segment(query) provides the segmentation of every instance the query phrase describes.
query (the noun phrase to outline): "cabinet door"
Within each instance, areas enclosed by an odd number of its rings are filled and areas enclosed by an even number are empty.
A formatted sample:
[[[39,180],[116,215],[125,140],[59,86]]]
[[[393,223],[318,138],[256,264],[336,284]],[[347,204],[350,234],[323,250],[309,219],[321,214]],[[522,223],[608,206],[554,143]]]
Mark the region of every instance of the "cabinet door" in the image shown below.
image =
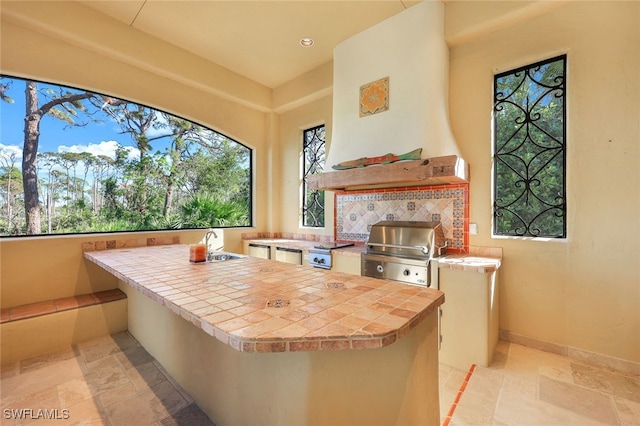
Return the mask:
[[[281,247],[276,247],[275,256],[275,260],[279,261],[298,265],[302,265],[302,251],[298,249],[293,249]]]
[[[338,254],[335,250],[332,256],[332,271],[348,273],[356,275],[361,275],[361,258],[358,256],[351,256]]]
[[[499,327],[498,322],[497,273],[481,273],[455,270],[440,268],[440,289],[445,295],[445,302],[442,306],[441,328],[442,340],[440,355],[440,362],[464,370],[473,364],[485,367],[491,363],[498,338]]]
[[[249,243],[247,253],[249,256],[262,258],[267,259],[271,259],[270,252],[270,248],[268,245],[264,245]]]

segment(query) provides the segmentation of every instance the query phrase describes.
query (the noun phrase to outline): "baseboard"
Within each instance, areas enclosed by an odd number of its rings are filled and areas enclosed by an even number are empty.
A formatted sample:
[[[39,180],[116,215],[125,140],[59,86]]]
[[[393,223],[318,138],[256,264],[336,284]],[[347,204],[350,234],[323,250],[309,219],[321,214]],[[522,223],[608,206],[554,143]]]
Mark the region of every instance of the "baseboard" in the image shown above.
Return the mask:
[[[640,363],[622,359],[577,348],[544,341],[521,335],[506,330],[500,329],[500,339],[506,341],[533,348],[539,350],[560,355],[583,362],[600,366],[611,368],[616,370],[640,375]]]

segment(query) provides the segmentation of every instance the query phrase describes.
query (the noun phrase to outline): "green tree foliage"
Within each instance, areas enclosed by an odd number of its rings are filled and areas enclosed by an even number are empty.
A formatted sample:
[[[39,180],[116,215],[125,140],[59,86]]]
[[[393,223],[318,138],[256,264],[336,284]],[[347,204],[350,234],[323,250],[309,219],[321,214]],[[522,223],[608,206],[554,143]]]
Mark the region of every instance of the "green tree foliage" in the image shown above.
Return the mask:
[[[2,189],[0,192],[0,201],[4,207],[0,219],[0,233],[15,234],[19,232],[18,227],[20,220],[24,215],[22,196],[23,191],[22,186],[22,176],[20,170],[16,167],[17,163],[17,154],[9,152],[7,153],[0,153],[0,186]]]
[[[192,228],[218,227],[229,226],[236,226],[246,224],[248,219],[246,205],[237,201],[223,202],[216,195],[204,193],[200,193],[193,196],[181,206],[180,220],[183,220],[179,227]]]
[[[495,130],[494,169],[494,232],[498,235],[544,237],[564,237],[566,233],[565,176],[565,108],[564,104],[565,76],[565,58],[561,57],[500,75],[495,78],[495,96],[494,119]]]
[[[83,152],[37,152],[37,186],[39,195],[36,209],[46,217],[46,223],[37,226],[38,232],[29,232],[25,216],[23,180],[15,175],[21,171],[5,159],[0,170],[0,181],[4,190],[0,215],[0,234],[12,234],[98,232],[186,228],[201,228],[250,225],[251,153],[249,149],[219,133],[187,120],[127,101],[66,88],[46,89],[59,101],[51,104],[49,114],[70,123],[78,123],[74,118],[80,111],[95,122],[104,121],[118,124],[121,134],[130,136],[131,146],[118,145],[114,158]],[[7,84],[2,85],[2,99],[9,102],[5,89],[17,79],[2,78]],[[15,219],[16,210],[22,213],[22,219]],[[87,97],[69,98],[83,92]]]

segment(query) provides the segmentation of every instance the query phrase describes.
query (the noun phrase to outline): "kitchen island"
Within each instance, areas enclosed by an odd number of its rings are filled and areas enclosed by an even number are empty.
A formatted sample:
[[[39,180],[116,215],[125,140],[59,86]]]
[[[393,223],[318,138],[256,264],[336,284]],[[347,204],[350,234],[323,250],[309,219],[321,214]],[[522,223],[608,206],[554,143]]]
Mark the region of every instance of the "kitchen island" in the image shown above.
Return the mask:
[[[197,404],[219,425],[246,424],[300,425],[315,424],[410,424],[435,425],[439,424],[437,307],[444,302],[444,295],[439,291],[392,282],[242,256],[220,262],[189,264],[189,247],[184,244],[85,252],[85,258],[119,277],[121,289],[128,294],[128,330],[193,397]]]

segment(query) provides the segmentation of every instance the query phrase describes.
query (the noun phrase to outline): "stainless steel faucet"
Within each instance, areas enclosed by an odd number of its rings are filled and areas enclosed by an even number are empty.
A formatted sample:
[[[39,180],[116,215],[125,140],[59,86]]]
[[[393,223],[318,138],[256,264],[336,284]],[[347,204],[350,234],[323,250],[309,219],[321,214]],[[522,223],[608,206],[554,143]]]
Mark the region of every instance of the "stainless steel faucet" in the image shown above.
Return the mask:
[[[212,235],[216,239],[218,238],[217,235],[213,229],[210,229],[206,232],[205,237],[206,255],[207,261],[211,261],[212,255],[213,257],[213,252],[211,249],[209,245],[209,241]]]
[[[210,229],[206,232],[205,237],[205,244],[207,248],[208,251],[209,249],[209,241],[212,235],[216,240],[218,237],[214,230],[212,229]]]

